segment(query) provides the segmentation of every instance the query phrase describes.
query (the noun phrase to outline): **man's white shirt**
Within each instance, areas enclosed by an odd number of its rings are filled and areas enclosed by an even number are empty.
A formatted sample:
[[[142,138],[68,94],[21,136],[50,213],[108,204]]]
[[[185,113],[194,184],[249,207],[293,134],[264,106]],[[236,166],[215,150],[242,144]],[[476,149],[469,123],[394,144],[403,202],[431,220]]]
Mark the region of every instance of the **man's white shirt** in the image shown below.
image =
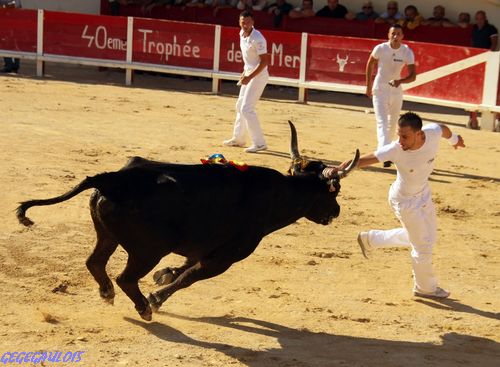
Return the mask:
[[[386,42],[376,46],[370,55],[378,61],[378,68],[372,91],[394,88],[388,85],[389,81],[400,78],[402,69],[405,64],[410,65],[414,64],[414,53],[407,45],[403,44],[397,49],[393,49],[390,45],[390,42]]]
[[[245,75],[249,75],[252,71],[256,69],[260,63],[260,55],[267,54],[267,44],[266,40],[262,34],[257,30],[253,27],[252,31],[248,37],[244,37],[243,29],[240,32],[240,47],[242,55],[244,62],[244,67]],[[267,72],[267,65],[266,68],[261,72]]]
[[[398,141],[395,141],[376,150],[375,155],[380,162],[391,161],[396,165],[397,171],[397,177],[393,187],[396,191],[398,196],[402,197],[406,197],[418,194],[424,190],[428,184],[428,179],[434,168],[434,161],[437,153],[442,132],[440,125],[433,123],[423,126],[422,130],[425,134],[425,142],[418,150],[403,150]]]

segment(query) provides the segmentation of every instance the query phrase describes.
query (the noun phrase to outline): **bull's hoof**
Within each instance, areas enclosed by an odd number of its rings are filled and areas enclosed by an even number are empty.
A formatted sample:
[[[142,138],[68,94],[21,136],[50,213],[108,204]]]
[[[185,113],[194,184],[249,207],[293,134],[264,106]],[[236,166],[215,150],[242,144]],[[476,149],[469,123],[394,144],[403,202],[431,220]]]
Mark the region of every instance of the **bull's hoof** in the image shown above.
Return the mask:
[[[150,293],[147,299],[148,299],[149,304],[154,312],[157,312],[161,306],[162,304],[158,298],[152,293]]]
[[[100,290],[100,296],[103,300],[112,305],[114,305],[114,301],[115,293],[113,288],[105,290]]]
[[[114,304],[114,298],[104,298],[103,296],[103,300],[107,303],[113,306]]]
[[[151,321],[152,319],[152,310],[150,306],[148,304],[145,309],[141,311],[137,310],[142,319],[143,319],[147,321]]]
[[[165,268],[155,272],[153,275],[153,279],[157,285],[161,286],[162,285],[167,285],[173,282],[175,278],[173,271],[169,268]]]
[[[107,302],[113,305],[114,303],[115,292],[113,287],[112,285],[105,289],[99,289],[100,297],[106,301]]]

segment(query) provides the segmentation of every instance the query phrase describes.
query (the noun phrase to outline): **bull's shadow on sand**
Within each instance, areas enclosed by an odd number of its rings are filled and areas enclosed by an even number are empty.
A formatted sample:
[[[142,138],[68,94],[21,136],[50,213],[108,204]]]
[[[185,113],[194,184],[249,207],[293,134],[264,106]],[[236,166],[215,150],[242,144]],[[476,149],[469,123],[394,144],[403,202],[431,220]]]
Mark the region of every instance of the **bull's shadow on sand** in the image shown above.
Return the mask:
[[[235,359],[248,367],[270,367],[283,366],[298,367],[313,366],[318,367],[341,366],[446,366],[480,366],[489,367],[498,366],[500,355],[500,344],[490,339],[455,333],[442,334],[440,344],[405,341],[397,341],[339,335],[321,332],[314,332],[304,329],[295,329],[287,326],[251,318],[226,316],[197,318],[167,313],[162,313],[170,317],[201,324],[211,324],[219,327],[218,332],[228,335],[232,332],[248,333],[247,339],[252,340],[253,336],[265,336],[276,339],[279,347],[262,350],[258,350],[226,344],[195,339],[174,328],[158,322],[146,322],[125,317],[126,321],[142,327],[161,340],[215,350]]]
[[[432,299],[416,299],[415,302],[421,303],[434,308],[442,310],[474,314],[482,317],[489,318],[495,320],[500,321],[500,312],[494,312],[484,311],[462,303],[456,300],[451,298],[441,299]]]

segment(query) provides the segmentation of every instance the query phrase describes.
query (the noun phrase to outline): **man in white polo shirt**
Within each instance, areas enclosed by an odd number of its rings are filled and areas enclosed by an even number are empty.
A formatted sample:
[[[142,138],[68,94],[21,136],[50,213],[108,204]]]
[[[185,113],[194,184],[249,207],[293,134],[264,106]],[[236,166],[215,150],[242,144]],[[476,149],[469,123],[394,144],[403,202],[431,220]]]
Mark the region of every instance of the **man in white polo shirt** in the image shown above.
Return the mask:
[[[406,246],[411,248],[411,253],[414,281],[414,295],[424,297],[447,298],[450,293],[439,287],[433,272],[432,261],[432,252],[437,236],[436,214],[431,195],[428,179],[433,170],[434,163],[439,146],[440,138],[446,138],[454,148],[465,147],[462,137],[453,133],[446,125],[431,123],[422,128],[422,120],[417,114],[409,112],[402,115],[398,122],[398,139],[389,144],[379,148],[375,152],[361,156],[357,167],[365,167],[379,162],[388,161],[394,162],[397,170],[397,178],[390,188],[389,193],[389,202],[402,227],[389,230],[371,230],[358,233],[358,242],[365,257],[369,251],[377,248]],[[346,161],[338,167],[331,167],[324,170],[324,175],[328,177],[334,172],[340,169],[344,169],[351,161]]]
[[[240,15],[239,20],[239,24],[241,28],[240,35],[240,46],[244,63],[244,69],[242,74],[238,83],[241,86],[236,108],[237,113],[234,125],[233,136],[232,138],[222,143],[227,146],[234,146],[243,147],[246,143],[246,130],[248,129],[249,134],[253,144],[244,151],[252,154],[267,148],[258,117],[255,110],[256,105],[262,94],[267,83],[269,76],[267,68],[268,62],[267,43],[264,37],[259,31],[254,28],[254,20],[251,11],[243,11]]]
[[[416,79],[416,71],[414,63],[414,55],[411,49],[406,45],[402,44],[403,35],[403,31],[400,25],[394,24],[389,30],[388,37],[388,41],[378,45],[373,49],[366,66],[366,95],[372,99],[377,126],[377,132],[378,148],[390,143],[394,136],[398,119],[401,112],[403,100],[403,93],[401,84],[406,83],[410,83]],[[408,75],[403,78],[401,76],[401,71],[405,63],[408,67]],[[377,72],[374,82],[372,78],[373,71],[375,64],[378,64]],[[385,161],[383,167],[390,167],[390,161]]]

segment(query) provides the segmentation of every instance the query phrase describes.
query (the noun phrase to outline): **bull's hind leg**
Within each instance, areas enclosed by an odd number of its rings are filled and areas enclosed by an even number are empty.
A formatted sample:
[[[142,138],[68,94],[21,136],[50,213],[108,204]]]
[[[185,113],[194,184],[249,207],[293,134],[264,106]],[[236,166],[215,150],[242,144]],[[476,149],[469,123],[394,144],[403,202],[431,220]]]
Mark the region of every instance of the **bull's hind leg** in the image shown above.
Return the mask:
[[[93,220],[97,238],[96,245],[93,252],[86,261],[87,268],[99,285],[100,296],[109,303],[113,304],[115,294],[113,284],[106,272],[106,265],[110,257],[116,249],[118,245],[118,243],[106,230],[101,223],[99,218],[98,209],[99,194],[95,191],[90,198],[90,203],[91,215]]]
[[[186,270],[172,283],[156,292],[150,294],[148,298],[150,304],[155,310],[159,309],[164,302],[174,293],[179,290],[188,287],[197,281],[211,278],[221,274],[227,270],[232,264],[245,258],[252,253],[260,241],[260,238],[237,246],[233,244],[222,246],[208,256],[202,259]]]
[[[94,250],[87,260],[86,265],[88,269],[98,284],[100,296],[105,300],[111,304],[113,304],[115,295],[113,284],[106,272],[106,265],[110,257],[117,247],[118,243],[112,239],[103,235],[103,233],[98,231],[97,236],[96,246]]]
[[[116,279],[117,283],[132,301],[135,305],[136,310],[144,320],[151,321],[152,317],[152,311],[148,301],[141,292],[138,285],[138,281],[150,271],[160,261],[161,257],[158,258],[153,255],[146,257],[129,253],[127,264],[123,272]]]
[[[192,266],[197,262],[193,260],[187,259],[185,263],[181,267],[175,268],[166,267],[157,271],[153,275],[153,279],[157,285],[166,285],[171,283],[177,279],[183,272]]]

